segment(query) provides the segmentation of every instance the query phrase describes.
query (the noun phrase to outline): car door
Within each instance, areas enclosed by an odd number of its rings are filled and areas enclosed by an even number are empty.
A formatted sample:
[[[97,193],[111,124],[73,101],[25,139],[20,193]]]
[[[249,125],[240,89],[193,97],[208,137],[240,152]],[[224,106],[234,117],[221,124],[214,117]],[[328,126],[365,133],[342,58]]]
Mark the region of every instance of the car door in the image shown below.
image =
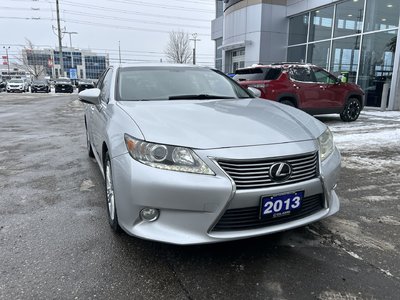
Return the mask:
[[[109,68],[105,73],[101,81],[99,81],[100,97],[100,103],[92,108],[92,139],[94,150],[99,159],[102,160],[101,153],[102,155],[102,146],[104,141],[106,141],[106,127],[109,117],[107,108],[110,98],[110,92],[111,84],[113,69]]]
[[[321,68],[312,68],[313,75],[318,86],[319,90],[319,95],[318,106],[325,109],[336,108],[343,106],[343,101],[341,101],[342,97],[344,100],[343,90],[337,78],[328,72]]]
[[[289,71],[289,75],[293,86],[292,91],[295,95],[296,94],[299,102],[298,107],[305,110],[314,108],[315,104],[318,100],[319,96],[319,87],[317,83],[313,79],[310,67],[306,66],[294,66]]]

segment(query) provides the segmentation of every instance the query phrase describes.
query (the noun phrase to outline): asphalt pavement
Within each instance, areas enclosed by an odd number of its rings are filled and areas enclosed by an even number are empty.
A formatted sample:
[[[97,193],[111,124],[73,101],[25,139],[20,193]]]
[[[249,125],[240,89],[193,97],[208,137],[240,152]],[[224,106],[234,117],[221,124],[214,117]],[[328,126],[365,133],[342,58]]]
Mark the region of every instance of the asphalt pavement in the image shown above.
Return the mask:
[[[398,299],[400,290],[399,228],[400,196],[400,164],[395,164],[389,169],[382,163],[371,168],[355,167],[351,164],[353,156],[369,162],[376,160],[394,161],[400,159],[399,148],[392,148],[346,149],[342,152],[344,163],[338,193],[342,202],[341,212],[331,218],[298,229],[259,238],[216,244],[185,247],[158,243],[131,237],[125,234],[115,235],[108,224],[102,175],[95,162],[87,156],[83,118],[83,107],[75,94],[0,94],[0,299],[337,299]],[[340,124],[350,131],[354,124],[342,124],[338,117],[320,118],[329,125]],[[381,124],[387,122],[400,128],[400,120],[382,119]],[[364,116],[359,123],[368,124],[376,121]]]

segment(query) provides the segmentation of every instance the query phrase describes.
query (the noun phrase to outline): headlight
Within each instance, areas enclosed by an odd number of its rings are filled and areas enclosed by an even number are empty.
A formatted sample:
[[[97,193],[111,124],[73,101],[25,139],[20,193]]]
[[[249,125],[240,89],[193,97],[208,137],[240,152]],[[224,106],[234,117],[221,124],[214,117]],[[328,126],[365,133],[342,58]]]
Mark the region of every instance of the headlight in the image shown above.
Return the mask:
[[[182,147],[166,145],[151,143],[136,139],[126,134],[124,135],[125,143],[130,156],[134,159],[146,165],[157,168],[167,170],[192,173],[211,175],[216,175],[191,149]]]
[[[320,151],[320,157],[321,161],[323,161],[333,152],[334,148],[333,136],[329,128],[318,138],[318,140]]]

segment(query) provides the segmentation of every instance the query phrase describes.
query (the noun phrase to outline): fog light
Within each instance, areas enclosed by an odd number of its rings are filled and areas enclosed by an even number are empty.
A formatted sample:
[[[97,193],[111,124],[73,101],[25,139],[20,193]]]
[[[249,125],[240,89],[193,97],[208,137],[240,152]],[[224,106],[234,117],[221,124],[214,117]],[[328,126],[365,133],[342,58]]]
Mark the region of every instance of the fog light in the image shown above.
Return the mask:
[[[145,221],[152,222],[158,219],[160,213],[158,209],[152,208],[145,208],[140,211],[140,217]]]

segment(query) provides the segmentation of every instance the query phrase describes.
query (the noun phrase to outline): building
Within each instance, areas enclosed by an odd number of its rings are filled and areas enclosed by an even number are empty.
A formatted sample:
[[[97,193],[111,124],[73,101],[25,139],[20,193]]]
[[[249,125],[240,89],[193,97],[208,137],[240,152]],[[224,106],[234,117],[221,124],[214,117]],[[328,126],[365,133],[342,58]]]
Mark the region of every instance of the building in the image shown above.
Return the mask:
[[[359,84],[366,93],[366,105],[381,107],[382,95],[388,94],[388,110],[400,110],[400,50],[395,48],[399,40],[400,0],[251,0],[217,0],[216,5],[216,18],[212,22],[212,37],[216,45],[215,66],[228,74],[237,69],[254,64],[267,64],[279,62],[300,62],[316,64],[326,68],[336,75],[346,73],[350,81]]]
[[[24,48],[22,51],[22,58],[23,64],[29,69],[30,73],[39,75],[39,77],[48,77],[52,78],[67,77],[74,79],[80,78],[84,79],[88,78],[93,79],[97,79],[104,70],[108,67],[109,61],[108,54],[99,54],[91,51],[65,47],[62,52],[63,58],[64,74],[61,74],[60,58],[58,49],[28,49]]]

